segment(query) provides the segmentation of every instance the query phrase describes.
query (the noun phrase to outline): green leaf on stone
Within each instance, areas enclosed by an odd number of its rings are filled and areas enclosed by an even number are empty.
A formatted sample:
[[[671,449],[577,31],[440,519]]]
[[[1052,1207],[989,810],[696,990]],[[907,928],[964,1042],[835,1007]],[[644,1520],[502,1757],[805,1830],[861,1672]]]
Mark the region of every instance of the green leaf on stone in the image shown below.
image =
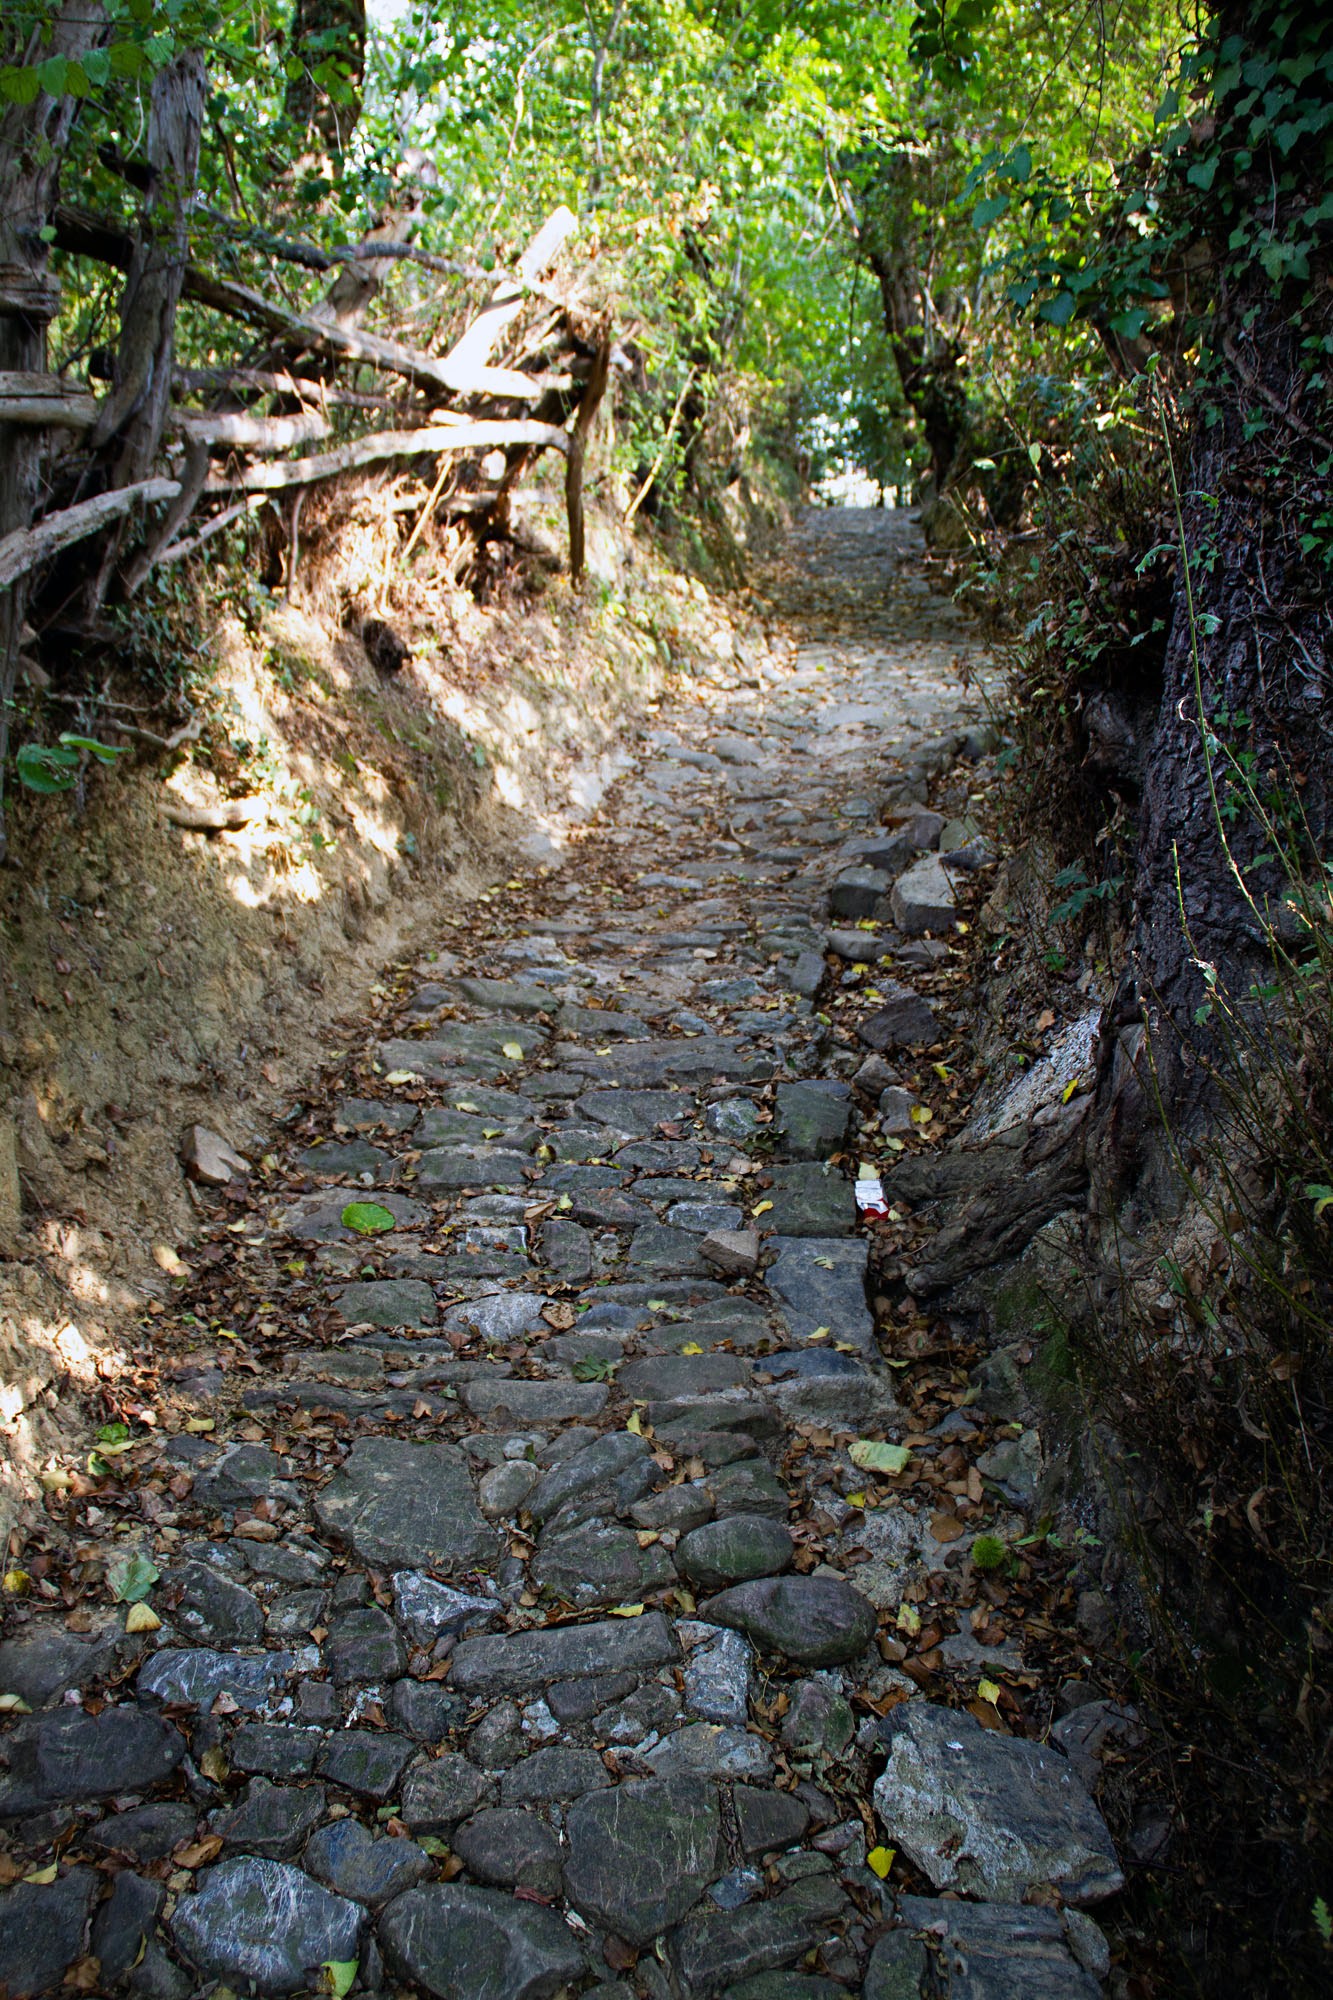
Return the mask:
[[[124,1443],[130,1436],[129,1426],[122,1422],[111,1422],[100,1427],[96,1433],[97,1442],[102,1445],[114,1445]]]
[[[855,1440],[849,1448],[849,1455],[853,1464],[860,1469],[894,1475],[902,1473],[910,1463],[911,1453],[908,1447],[864,1438]]]
[[[134,1603],[145,1599],[160,1578],[160,1571],[141,1551],[134,1551],[108,1569],[107,1581],[113,1597],[117,1602]]]
[[[587,1357],[576,1362],[572,1369],[573,1378],[580,1382],[600,1381],[611,1382],[619,1365],[617,1361],[596,1357]]]
[[[320,1968],[325,1977],[325,1990],[337,2000],[343,2000],[356,1980],[359,1960],[344,1961],[325,1961]]]
[[[367,1202],[352,1202],[341,1212],[341,1224],[361,1235],[373,1235],[392,1230],[395,1225],[395,1219],[391,1212],[379,1204]]]

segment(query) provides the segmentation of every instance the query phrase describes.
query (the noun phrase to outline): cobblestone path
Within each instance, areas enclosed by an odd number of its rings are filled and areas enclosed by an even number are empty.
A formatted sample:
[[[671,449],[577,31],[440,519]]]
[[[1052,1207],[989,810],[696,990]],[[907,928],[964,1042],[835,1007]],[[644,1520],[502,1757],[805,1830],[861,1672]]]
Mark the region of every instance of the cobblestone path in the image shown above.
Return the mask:
[[[298,1107],[249,1183],[216,1192],[216,1217],[142,1361],[161,1370],[151,1429],[133,1411],[92,1471],[51,1494],[52,1523],[124,1594],[114,1611],[67,1613],[40,1589],[13,1614],[0,1655],[5,1717],[0,1989],[154,1996],[344,1992],[523,2000],[596,1992],[605,2000],[919,2000],[1093,2000],[1107,1957],[1086,1910],[1120,1886],[1115,1851],[1074,1759],[1006,1723],[998,1681],[1019,1662],[995,1592],[962,1613],[974,1537],[1021,1528],[999,1479],[977,1470],[997,1433],[962,1390],[908,1412],[852,1189],[863,1136],[911,1129],[911,1100],[889,1058],[936,1035],[935,980],[953,942],[953,891],[985,852],[927,808],[934,779],[990,746],[960,672],[975,642],[922,583],[902,516],[811,514],[778,581],[772,650],[731,661],[660,711],[587,842],[563,871],[481,903],[394,985],[336,1066],[329,1102]],[[836,1033],[827,1008],[855,960],[878,960],[879,1031]]]

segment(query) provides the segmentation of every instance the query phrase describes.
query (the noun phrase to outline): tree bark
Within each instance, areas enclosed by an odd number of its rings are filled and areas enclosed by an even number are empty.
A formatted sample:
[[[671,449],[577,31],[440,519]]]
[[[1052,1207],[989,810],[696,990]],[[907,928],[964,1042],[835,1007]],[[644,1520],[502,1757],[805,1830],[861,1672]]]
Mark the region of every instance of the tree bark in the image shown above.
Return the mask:
[[[201,55],[187,51],[159,72],[153,84],[147,144],[148,188],[139,237],[134,246],[120,308],[121,332],[113,383],[90,437],[91,449],[110,459],[110,485],[115,489],[145,479],[158,455],[169,406],[176,316],[187,264],[189,216],[195,198],[207,74]],[[102,605],[122,552],[129,519],[123,517],[102,552],[102,559],[85,595],[85,618],[91,623]]]
[[[5,102],[0,113],[0,370],[42,374],[46,360],[46,327],[58,307],[58,288],[48,274],[48,250],[41,233],[51,222],[59,174],[79,100],[66,95],[57,99],[42,91],[28,107]],[[28,529],[41,496],[40,471],[44,437],[37,427],[0,423],[0,538]],[[41,42],[35,31],[26,50],[13,49],[6,35],[3,53],[32,64],[58,54],[74,60],[100,43],[105,31],[105,14],[95,0],[66,0],[51,25],[49,41]],[[27,608],[26,581],[20,579],[0,596],[0,806],[19,643]],[[0,861],[6,852],[4,825],[0,817]]]

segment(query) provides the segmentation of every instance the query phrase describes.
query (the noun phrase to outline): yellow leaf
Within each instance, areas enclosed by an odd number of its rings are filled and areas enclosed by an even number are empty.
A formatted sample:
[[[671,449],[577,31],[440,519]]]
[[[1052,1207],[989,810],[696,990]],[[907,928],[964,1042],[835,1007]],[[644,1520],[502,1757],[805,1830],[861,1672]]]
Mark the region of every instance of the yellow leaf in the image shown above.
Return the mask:
[[[200,1768],[204,1775],[216,1783],[220,1783],[230,1774],[225,1752],[220,1746],[214,1745],[204,1751],[199,1761]]]
[[[688,1342],[679,1350],[682,1354],[689,1355],[697,1355],[701,1354],[705,1351],[700,1344],[696,1342]]]
[[[482,1129],[482,1136],[487,1139],[494,1138],[500,1136],[503,1128],[491,1126],[484,1126]]]
[[[128,1633],[137,1633],[158,1630],[161,1626],[161,1620],[147,1603],[141,1601],[129,1605],[124,1629]]]
[[[864,1492],[853,1492],[845,1496],[847,1504],[853,1508],[864,1509],[866,1497]]]
[[[235,1331],[227,1328],[215,1328],[216,1336],[236,1342],[239,1338]]]
[[[947,1082],[949,1079],[949,1072],[947,1066],[941,1062],[932,1063],[932,1069],[942,1080]]]
[[[31,1591],[32,1583],[30,1575],[20,1568],[12,1568],[3,1574],[3,1589],[6,1594],[14,1596],[26,1596]]]
[[[607,1615],[614,1617],[631,1618],[642,1615],[645,1609],[644,1603],[640,1602],[624,1604],[609,1608]]]
[[[934,1115],[932,1109],[927,1106],[918,1104],[911,1106],[910,1117],[913,1123],[920,1125],[924,1125],[932,1121]]]
[[[479,1114],[479,1106],[475,1103],[471,1101],[458,1101],[453,1105],[453,1109],[471,1114]]]
[[[819,1327],[806,1336],[807,1340],[812,1341],[821,1341],[828,1338],[830,1330],[828,1327]]]
[[[212,1432],[215,1428],[215,1418],[195,1417],[188,1420],[186,1426],[187,1433],[201,1434]]]
[[[1067,1104],[1081,1086],[1081,1078],[1076,1077],[1067,1085],[1062,1095],[1062,1104]]]
[[[880,1846],[876,1846],[869,1851],[866,1858],[868,1867],[881,1879],[887,1879],[896,1856],[896,1849]]]
[[[521,1044],[515,1041],[510,1041],[502,1044],[502,1051],[505,1056],[512,1059],[521,1060],[524,1052]]]
[[[752,1211],[753,1215],[757,1216],[772,1210],[774,1205],[772,1201],[767,1199],[758,1203]]]
[[[919,1610],[913,1605],[905,1601],[900,1604],[896,1622],[897,1629],[909,1637],[916,1637],[921,1631],[921,1616]]]
[[[635,1409],[626,1423],[627,1432],[637,1436],[643,1436],[642,1420],[639,1411]]]
[[[397,1069],[388,1073],[384,1078],[385,1083],[392,1085],[403,1085],[416,1083],[422,1080],[416,1073],[403,1069]]]
[[[878,1472],[893,1476],[901,1474],[909,1465],[911,1454],[908,1447],[865,1438],[857,1438],[849,1448],[849,1458],[859,1469]]]
[[[995,1682],[983,1678],[978,1685],[978,1698],[993,1705],[997,1704],[1000,1696],[1000,1688]]]
[[[0,1713],[13,1713],[24,1714],[32,1712],[30,1708],[20,1695],[13,1692],[0,1694]]]
[[[683,1585],[677,1585],[672,1593],[679,1612],[686,1617],[693,1617],[697,1607],[696,1600],[692,1592]]]
[[[31,1872],[22,1879],[27,1882],[38,1885],[45,1885],[53,1882],[57,1879],[58,1865],[53,1862],[45,1868]]]

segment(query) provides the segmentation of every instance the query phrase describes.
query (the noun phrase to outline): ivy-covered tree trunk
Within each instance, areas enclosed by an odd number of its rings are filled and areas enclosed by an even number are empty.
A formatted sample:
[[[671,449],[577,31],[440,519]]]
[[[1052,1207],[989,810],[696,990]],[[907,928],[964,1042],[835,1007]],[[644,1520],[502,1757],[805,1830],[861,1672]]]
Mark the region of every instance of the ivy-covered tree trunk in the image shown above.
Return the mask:
[[[48,248],[43,233],[52,220],[60,169],[79,101],[69,94],[53,97],[43,90],[29,106],[5,101],[0,114],[0,373],[40,374],[46,365],[46,330],[59,305],[59,287],[48,271]],[[42,456],[47,441],[41,428],[26,424],[0,425],[0,538],[29,527],[41,497]],[[32,65],[60,55],[74,61],[102,41],[106,16],[95,0],[66,0],[45,42],[34,32],[25,50],[5,38],[0,47],[2,58]],[[7,590],[0,589],[0,789],[8,743],[9,719],[27,605],[26,578],[20,578]],[[0,860],[5,856],[5,833],[0,819]]]
[[[1112,1190],[1135,1186],[1151,1210],[1166,1197],[1160,1113],[1186,1131],[1206,1101],[1208,1068],[1217,1046],[1208,1008],[1214,983],[1233,1006],[1253,1013],[1252,990],[1271,973],[1274,937],[1293,937],[1291,866],[1272,859],[1274,826],[1285,831],[1298,876],[1315,887],[1333,830],[1333,622],[1327,557],[1333,546],[1333,438],[1325,374],[1333,340],[1330,256],[1307,219],[1326,193],[1319,146],[1282,153],[1261,147],[1216,206],[1220,286],[1200,381],[1188,456],[1177,468],[1181,541],[1161,703],[1147,758],[1135,886],[1133,962],[1117,1002],[1117,1055],[1105,1074],[1096,1164]],[[1251,77],[1296,57],[1289,14],[1277,23],[1255,0],[1234,0],[1218,38],[1224,50],[1230,33],[1238,84],[1218,106],[1219,177],[1247,155],[1227,114],[1240,123]],[[1231,247],[1246,218],[1255,247],[1242,262]],[[1153,1088],[1143,1087],[1150,1052]]]

